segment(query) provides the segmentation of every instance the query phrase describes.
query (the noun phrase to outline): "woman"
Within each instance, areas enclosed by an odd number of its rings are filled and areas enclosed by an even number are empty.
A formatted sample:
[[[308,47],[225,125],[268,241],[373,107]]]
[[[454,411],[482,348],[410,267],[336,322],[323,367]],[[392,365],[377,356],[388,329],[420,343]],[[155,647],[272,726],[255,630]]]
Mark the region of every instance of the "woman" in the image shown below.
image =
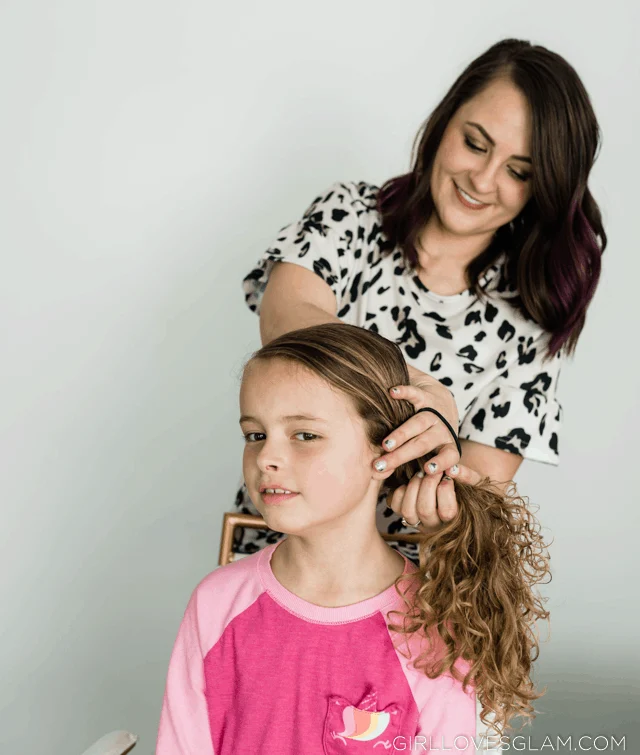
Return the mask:
[[[599,146],[600,130],[587,93],[574,69],[559,55],[521,40],[503,40],[490,48],[466,68],[421,128],[415,143],[411,171],[378,187],[366,182],[336,182],[313,201],[300,220],[285,227],[243,282],[248,307],[259,313],[262,343],[296,328],[338,320],[373,330],[400,345],[410,366],[411,383],[391,395],[437,411],[416,413],[386,438],[375,467],[390,476],[399,465],[432,452],[423,479],[397,489],[391,500],[379,499],[378,526],[389,533],[437,528],[458,514],[451,476],[472,485],[486,474],[503,491],[525,458],[558,465],[562,407],[556,395],[563,358],[573,353],[598,281],[606,240],[599,209],[586,184]],[[233,552],[248,554],[282,538],[282,534],[238,529]],[[236,498],[237,510],[257,514],[243,484]],[[415,546],[400,546],[400,550],[415,560]],[[460,454],[452,432],[460,433]]]

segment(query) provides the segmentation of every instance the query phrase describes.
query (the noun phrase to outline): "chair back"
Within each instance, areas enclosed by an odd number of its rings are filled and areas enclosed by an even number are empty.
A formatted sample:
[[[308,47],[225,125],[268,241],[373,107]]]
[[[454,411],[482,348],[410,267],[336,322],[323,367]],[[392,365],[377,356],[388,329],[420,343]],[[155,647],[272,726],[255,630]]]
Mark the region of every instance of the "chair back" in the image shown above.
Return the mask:
[[[232,549],[235,528],[239,526],[244,527],[267,530],[268,528],[265,521],[262,517],[254,515],[231,512],[225,512],[222,531],[219,555],[219,566],[231,563],[236,557]],[[383,539],[388,542],[418,543],[421,537],[420,533],[400,533],[396,534],[380,533]]]

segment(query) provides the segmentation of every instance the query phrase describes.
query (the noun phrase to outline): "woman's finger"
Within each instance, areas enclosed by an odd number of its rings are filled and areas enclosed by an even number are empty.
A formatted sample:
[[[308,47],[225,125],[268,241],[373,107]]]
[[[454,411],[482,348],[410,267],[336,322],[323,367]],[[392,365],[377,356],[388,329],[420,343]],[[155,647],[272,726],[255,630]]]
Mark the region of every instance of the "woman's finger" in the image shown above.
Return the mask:
[[[420,518],[417,512],[416,507],[417,497],[421,481],[425,475],[418,472],[408,483],[402,499],[399,514],[412,526],[417,523]]]
[[[436,507],[437,503],[436,492],[439,480],[437,475],[430,477],[426,476],[421,479],[421,483],[418,490],[415,503],[417,518],[422,524],[422,530],[429,532],[439,529],[442,525]]]
[[[388,507],[392,509],[396,515],[401,516],[402,508],[402,503],[405,491],[406,491],[406,485],[402,485],[395,489],[392,494],[390,498],[387,498],[387,503]]]
[[[390,389],[390,396],[393,398],[406,400],[413,404],[416,410],[429,407],[436,410],[445,417],[452,427],[457,428],[459,424],[459,416],[455,399],[451,391],[440,382],[425,375],[426,382],[415,381],[407,385],[399,385]]]
[[[454,484],[453,480],[446,475],[443,475],[442,479],[437,486],[436,492],[438,516],[441,521],[445,523],[449,522],[457,516],[458,512],[458,508]]]
[[[382,442],[382,446],[388,454],[375,462],[384,460],[384,469],[392,470],[412,459],[437,451],[430,460],[430,467],[424,470],[429,474],[444,470],[460,461],[460,455],[450,430],[437,414],[430,412],[421,412],[413,415],[390,433]],[[417,409],[424,408],[429,404],[425,398],[425,390],[418,386],[408,385],[391,389],[391,395],[411,401]],[[422,438],[419,445],[412,444],[411,451],[407,454],[407,444],[415,438]],[[380,472],[380,466],[375,466]],[[396,390],[397,394],[392,393]]]
[[[390,389],[390,396],[395,399],[409,401],[414,407],[416,411],[423,408],[433,408],[443,415],[453,427],[457,427],[459,423],[458,410],[452,393],[443,385],[435,380],[435,385],[418,383],[396,386]]]
[[[396,386],[390,389],[390,393],[393,398],[406,400],[413,404],[416,409],[422,408],[429,405],[425,402],[425,393],[423,388],[409,384]]]
[[[445,470],[445,474],[461,482],[472,485],[478,484],[483,477],[481,474],[465,465],[459,463]]]
[[[428,475],[443,471],[458,462],[460,458],[457,448],[447,428],[439,421],[421,431],[420,428],[425,427],[425,421],[419,416],[413,416],[394,431],[393,436],[406,438],[402,444],[373,461],[376,471],[385,473],[383,479],[395,469],[403,464],[426,455],[438,449],[436,454],[424,466],[424,470]],[[402,430],[401,436],[397,435]],[[405,424],[409,429],[405,430]]]
[[[417,432],[405,440],[399,447],[387,453],[375,460],[376,470],[381,471],[377,462],[385,461],[384,471],[392,470],[411,460],[424,456],[442,443],[436,427],[428,427],[423,430],[424,424],[421,418],[412,417],[402,425],[411,423],[409,432]]]
[[[446,473],[446,469],[459,461],[460,457],[455,443],[452,441],[443,445],[435,456],[431,457],[428,462],[424,465],[425,471],[429,474],[436,474],[440,472]]]

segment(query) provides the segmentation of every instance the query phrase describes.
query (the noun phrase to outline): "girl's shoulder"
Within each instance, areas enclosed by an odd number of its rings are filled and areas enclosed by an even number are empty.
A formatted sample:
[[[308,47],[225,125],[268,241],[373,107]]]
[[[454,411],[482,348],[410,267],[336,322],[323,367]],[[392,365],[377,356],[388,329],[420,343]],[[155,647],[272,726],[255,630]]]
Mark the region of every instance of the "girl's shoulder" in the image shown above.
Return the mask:
[[[219,566],[201,579],[193,590],[193,594],[199,605],[209,603],[217,610],[226,602],[233,603],[241,592],[259,594],[262,590],[258,571],[258,562],[261,550],[225,565]]]

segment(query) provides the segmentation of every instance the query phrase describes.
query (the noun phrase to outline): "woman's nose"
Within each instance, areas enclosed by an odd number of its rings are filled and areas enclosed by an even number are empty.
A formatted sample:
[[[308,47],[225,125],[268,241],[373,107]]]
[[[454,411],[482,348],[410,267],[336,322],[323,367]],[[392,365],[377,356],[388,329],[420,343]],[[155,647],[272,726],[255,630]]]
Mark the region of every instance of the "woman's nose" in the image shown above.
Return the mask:
[[[483,167],[470,173],[470,179],[471,189],[477,193],[476,198],[482,201],[488,201],[491,196],[495,191],[496,187],[498,166],[488,161]]]

